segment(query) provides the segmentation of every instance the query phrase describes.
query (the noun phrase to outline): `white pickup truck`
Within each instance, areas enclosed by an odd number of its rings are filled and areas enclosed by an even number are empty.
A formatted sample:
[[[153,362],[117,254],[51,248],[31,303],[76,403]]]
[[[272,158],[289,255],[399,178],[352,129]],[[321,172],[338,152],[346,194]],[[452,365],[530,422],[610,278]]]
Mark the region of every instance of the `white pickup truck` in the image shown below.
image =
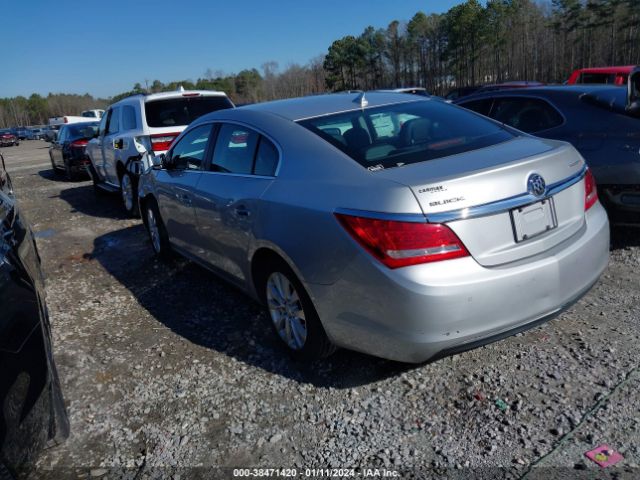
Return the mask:
[[[56,117],[49,117],[48,125],[52,127],[56,126],[58,127],[65,124],[70,124],[90,121],[95,119],[95,117],[89,118],[82,116],[60,116]]]

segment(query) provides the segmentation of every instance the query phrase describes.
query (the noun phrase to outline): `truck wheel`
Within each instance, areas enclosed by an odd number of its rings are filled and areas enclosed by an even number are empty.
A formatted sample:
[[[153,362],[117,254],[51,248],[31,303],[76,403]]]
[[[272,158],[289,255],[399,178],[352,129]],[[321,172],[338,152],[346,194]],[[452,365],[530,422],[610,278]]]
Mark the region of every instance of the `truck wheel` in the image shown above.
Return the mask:
[[[89,164],[87,171],[92,181],[93,188],[95,194],[99,196],[103,196],[107,192],[102,188],[100,187],[98,178],[97,173],[92,163]]]
[[[136,218],[139,214],[138,204],[137,178],[129,172],[125,170],[120,179],[120,190],[124,208],[129,215]]]

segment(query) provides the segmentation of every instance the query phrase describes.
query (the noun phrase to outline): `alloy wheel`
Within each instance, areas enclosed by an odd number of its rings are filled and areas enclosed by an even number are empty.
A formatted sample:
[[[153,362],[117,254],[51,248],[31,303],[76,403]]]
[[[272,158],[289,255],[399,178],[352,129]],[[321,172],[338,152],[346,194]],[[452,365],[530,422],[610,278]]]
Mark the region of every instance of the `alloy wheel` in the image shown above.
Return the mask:
[[[307,336],[307,324],[300,297],[293,283],[283,274],[279,272],[273,272],[269,277],[266,284],[266,294],[268,307],[272,321],[281,339],[293,350],[300,350],[304,347]]]
[[[147,224],[149,232],[150,237],[154,251],[159,254],[161,250],[161,246],[160,233],[155,214],[152,208],[147,208]]]

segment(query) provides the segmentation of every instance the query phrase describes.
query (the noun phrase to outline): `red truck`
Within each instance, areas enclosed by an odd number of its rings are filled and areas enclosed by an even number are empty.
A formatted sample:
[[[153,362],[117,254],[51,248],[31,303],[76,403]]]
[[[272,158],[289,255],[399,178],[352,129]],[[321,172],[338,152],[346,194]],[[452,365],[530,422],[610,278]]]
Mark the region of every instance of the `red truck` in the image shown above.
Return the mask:
[[[578,84],[606,84],[622,86],[626,85],[630,72],[637,66],[631,65],[626,66],[599,67],[576,69],[571,75],[565,84],[571,85]]]

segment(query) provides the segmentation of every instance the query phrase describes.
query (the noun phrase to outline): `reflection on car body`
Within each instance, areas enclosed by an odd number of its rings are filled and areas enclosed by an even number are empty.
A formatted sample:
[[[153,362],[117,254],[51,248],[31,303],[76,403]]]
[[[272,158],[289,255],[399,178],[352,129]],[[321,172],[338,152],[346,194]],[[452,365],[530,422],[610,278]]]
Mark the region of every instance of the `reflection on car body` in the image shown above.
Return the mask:
[[[4,167],[4,160],[0,154],[0,371],[0,477],[5,479],[7,470],[11,475],[25,474],[31,468],[40,450],[67,437],[69,426],[53,356],[49,320],[45,301],[43,277],[40,268],[40,261],[30,229],[25,223],[17,207],[10,179]]]

